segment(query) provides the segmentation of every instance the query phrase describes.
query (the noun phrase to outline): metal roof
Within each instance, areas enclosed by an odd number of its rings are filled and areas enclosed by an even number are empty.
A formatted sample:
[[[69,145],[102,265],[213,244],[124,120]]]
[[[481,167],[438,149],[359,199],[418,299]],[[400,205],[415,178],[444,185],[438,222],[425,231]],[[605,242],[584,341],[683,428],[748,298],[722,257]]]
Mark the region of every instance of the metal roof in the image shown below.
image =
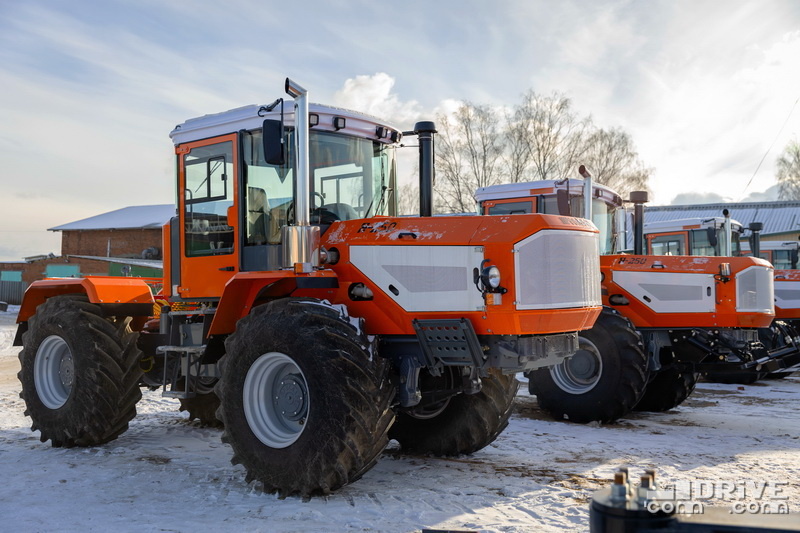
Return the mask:
[[[163,260],[150,260],[130,258],[106,257],[100,256],[70,255],[70,257],[100,261],[104,261],[112,263],[124,264],[128,265],[158,269],[163,269]]]
[[[721,216],[724,209],[728,209],[731,218],[739,222],[746,228],[753,222],[760,222],[764,224],[762,235],[800,231],[800,201],[778,201],[774,202],[758,202],[724,203],[685,205],[645,206],[645,223],[657,222],[696,217],[703,218],[709,218]]]
[[[47,229],[51,231],[90,230],[125,229],[159,229],[175,215],[176,209],[173,204],[163,204],[159,205],[131,206]]]

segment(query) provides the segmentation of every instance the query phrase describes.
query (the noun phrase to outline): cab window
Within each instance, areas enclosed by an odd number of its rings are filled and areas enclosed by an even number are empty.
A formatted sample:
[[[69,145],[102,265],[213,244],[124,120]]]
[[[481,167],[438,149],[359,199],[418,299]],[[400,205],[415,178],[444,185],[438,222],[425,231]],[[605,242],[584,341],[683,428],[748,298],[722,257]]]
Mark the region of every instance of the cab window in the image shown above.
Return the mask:
[[[652,237],[650,240],[650,251],[652,255],[685,255],[686,244],[685,243],[685,236],[681,234],[682,235],[663,235]]]
[[[243,144],[245,177],[245,245],[279,244],[281,240],[281,227],[287,224],[290,210],[293,206],[294,182],[294,173],[291,166],[292,157],[287,157],[287,163],[282,166],[269,165],[264,159],[261,131],[246,132],[242,140]],[[293,137],[290,130],[285,136],[291,154]]]
[[[532,213],[532,201],[521,201],[519,202],[513,202],[499,203],[493,206],[489,207],[488,212],[489,215],[499,215],[522,214]]]
[[[192,148],[184,157],[185,181],[184,195],[185,217],[185,253],[187,257],[228,254],[233,252],[234,229],[227,224],[227,208],[233,205],[233,142],[225,142]]]

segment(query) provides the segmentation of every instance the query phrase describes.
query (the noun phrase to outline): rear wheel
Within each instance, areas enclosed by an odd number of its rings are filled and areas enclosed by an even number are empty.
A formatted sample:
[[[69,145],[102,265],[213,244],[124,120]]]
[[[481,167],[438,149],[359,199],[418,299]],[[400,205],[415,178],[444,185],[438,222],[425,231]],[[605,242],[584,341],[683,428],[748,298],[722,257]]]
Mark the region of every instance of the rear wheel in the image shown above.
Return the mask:
[[[518,383],[513,375],[503,375],[498,371],[490,370],[488,377],[481,379],[482,387],[480,392],[471,395],[461,394],[422,408],[411,408],[399,412],[395,423],[390,430],[389,436],[400,443],[402,451],[412,453],[428,453],[444,456],[474,453],[493,442],[508,424]]]
[[[100,307],[90,303],[84,295],[64,295],[52,297],[39,306],[28,324],[28,330],[23,336],[23,349],[19,356],[21,367],[18,376],[22,385],[20,397],[24,399],[27,408],[25,412],[33,421],[32,430],[40,430],[42,443],[49,439],[54,447],[91,446],[105,443],[116,438],[127,429],[128,423],[136,414],[135,405],[142,396],[138,385],[142,372],[139,367],[141,353],[136,346],[137,334],[130,331],[128,319],[106,320],[102,315]]]
[[[695,388],[699,375],[692,372],[680,371],[675,368],[668,368],[658,372],[649,382],[641,399],[635,407],[636,411],[650,411],[657,412],[666,411],[679,405],[688,398]]]
[[[594,421],[611,422],[628,413],[640,399],[645,389],[647,361],[639,335],[627,319],[611,308],[605,307],[592,329],[579,333],[579,351],[560,364],[550,368],[536,370],[528,373],[530,393],[537,396],[540,407],[556,418],[582,423]]]
[[[233,462],[242,464],[247,471],[247,481],[258,481],[265,492],[278,492],[282,497],[297,493],[305,497],[320,493],[327,493],[357,479],[373,466],[388,441],[387,433],[394,417],[390,404],[394,389],[389,381],[387,361],[373,352],[367,337],[334,309],[315,300],[293,298],[276,301],[257,307],[237,324],[237,331],[226,340],[226,355],[220,360],[221,376],[215,390],[221,402],[217,415],[224,423],[223,440],[233,447]]]

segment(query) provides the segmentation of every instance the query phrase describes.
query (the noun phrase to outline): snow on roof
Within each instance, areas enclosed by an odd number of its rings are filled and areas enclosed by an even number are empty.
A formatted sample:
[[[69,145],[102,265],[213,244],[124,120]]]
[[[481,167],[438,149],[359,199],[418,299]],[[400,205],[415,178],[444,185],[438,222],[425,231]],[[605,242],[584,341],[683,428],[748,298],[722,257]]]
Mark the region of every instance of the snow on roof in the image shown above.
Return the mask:
[[[175,215],[176,209],[173,204],[163,204],[159,205],[131,206],[47,229],[51,231],[90,230],[123,229],[157,229],[164,225],[171,217]]]

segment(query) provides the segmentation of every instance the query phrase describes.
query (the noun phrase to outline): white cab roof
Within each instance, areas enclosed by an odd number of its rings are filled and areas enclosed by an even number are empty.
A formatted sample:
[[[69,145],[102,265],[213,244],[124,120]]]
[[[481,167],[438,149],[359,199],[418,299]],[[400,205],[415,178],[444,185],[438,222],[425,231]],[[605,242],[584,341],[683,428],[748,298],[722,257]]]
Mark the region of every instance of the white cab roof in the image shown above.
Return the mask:
[[[568,189],[571,195],[583,195],[584,181],[580,179],[565,179],[563,180],[541,180],[495,185],[479,188],[475,193],[475,199],[480,203],[485,201],[529,197],[561,189]],[[617,205],[621,205],[621,199],[615,191],[601,184],[593,183],[593,189],[595,197],[602,198]]]
[[[682,231],[690,229],[706,228],[711,227],[722,227],[725,217],[712,217],[708,218],[690,218],[670,220],[654,222],[646,222],[644,225],[644,234],[655,233],[661,233],[675,231]],[[739,232],[742,228],[742,224],[732,218],[731,223],[733,230]]]
[[[175,145],[245,130],[261,129],[264,119],[280,119],[281,113],[280,104],[270,112],[266,112],[264,106],[249,105],[219,113],[206,115],[188,120],[176,126],[170,134]],[[399,141],[401,135],[398,129],[375,117],[354,111],[317,104],[309,104],[309,114],[318,116],[319,124],[312,127],[312,131],[332,131],[389,143]],[[284,123],[288,126],[294,126],[294,105],[292,100],[285,100],[284,105]],[[334,120],[337,116],[345,119],[345,127],[337,130],[334,126]],[[378,138],[377,134],[379,126],[387,129],[382,138]],[[398,132],[393,142],[392,132]]]

